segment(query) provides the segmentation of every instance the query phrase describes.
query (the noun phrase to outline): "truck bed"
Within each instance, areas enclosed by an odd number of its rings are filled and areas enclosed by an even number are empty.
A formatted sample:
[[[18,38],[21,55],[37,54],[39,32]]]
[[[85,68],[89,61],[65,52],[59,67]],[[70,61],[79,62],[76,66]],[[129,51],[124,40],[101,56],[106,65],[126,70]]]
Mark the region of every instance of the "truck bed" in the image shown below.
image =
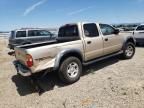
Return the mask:
[[[29,44],[27,45],[19,46],[19,48],[25,49],[29,49],[37,47],[39,47],[43,46],[57,43],[57,40],[53,40],[53,41],[44,42],[40,43]]]
[[[76,38],[74,37],[75,38],[71,37],[73,38],[69,37],[63,37],[65,38],[61,37],[59,38],[58,38],[55,40],[44,42],[31,44],[19,46],[19,48],[25,49],[29,49],[43,46],[55,44],[66,42],[75,41],[75,40],[79,40],[81,38],[77,37]]]

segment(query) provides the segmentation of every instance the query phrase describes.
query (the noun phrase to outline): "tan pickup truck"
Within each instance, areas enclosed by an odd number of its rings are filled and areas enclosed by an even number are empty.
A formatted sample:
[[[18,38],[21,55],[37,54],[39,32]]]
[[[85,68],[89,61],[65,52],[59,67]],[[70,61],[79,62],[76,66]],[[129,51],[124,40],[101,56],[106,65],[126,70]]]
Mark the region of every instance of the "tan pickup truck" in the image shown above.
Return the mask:
[[[135,39],[131,35],[123,33],[119,33],[119,30],[114,28],[111,26],[107,24],[97,23],[74,23],[72,24],[67,24],[63,26],[60,27],[57,40],[49,41],[49,42],[26,45],[20,46],[15,48],[16,60],[17,58],[16,66],[18,73],[23,76],[31,76],[37,73],[41,72],[45,70],[48,72],[48,70],[58,72],[59,75],[61,80],[67,83],[73,83],[79,80],[82,73],[82,69],[83,65],[87,65],[113,56],[120,55],[125,59],[130,59],[134,56],[135,52]]]

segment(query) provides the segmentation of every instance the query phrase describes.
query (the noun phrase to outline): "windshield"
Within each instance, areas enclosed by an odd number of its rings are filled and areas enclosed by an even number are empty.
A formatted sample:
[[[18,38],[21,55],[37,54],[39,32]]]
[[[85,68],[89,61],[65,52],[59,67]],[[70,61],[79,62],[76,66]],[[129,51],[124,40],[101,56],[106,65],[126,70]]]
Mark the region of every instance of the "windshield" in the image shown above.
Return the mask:
[[[142,26],[137,27],[137,29],[135,30],[140,31],[144,30],[144,25],[140,25]]]

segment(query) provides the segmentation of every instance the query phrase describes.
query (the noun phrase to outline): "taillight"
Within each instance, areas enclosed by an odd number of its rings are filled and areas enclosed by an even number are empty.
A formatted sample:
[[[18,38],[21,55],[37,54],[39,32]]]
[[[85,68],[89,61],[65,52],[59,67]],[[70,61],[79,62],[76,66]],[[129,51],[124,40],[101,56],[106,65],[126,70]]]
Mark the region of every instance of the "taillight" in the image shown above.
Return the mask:
[[[27,54],[26,57],[26,63],[28,67],[32,67],[33,65],[33,59],[31,55],[29,54]]]

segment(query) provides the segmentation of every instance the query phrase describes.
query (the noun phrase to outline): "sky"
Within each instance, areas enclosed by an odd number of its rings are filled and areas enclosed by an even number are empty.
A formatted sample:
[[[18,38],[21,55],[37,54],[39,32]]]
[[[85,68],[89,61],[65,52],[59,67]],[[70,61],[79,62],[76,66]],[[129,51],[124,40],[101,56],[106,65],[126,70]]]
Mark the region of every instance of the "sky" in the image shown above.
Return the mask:
[[[0,5],[0,31],[7,31],[20,28],[31,27],[35,27],[49,28],[58,27],[66,23],[81,22],[87,22],[85,21],[92,22],[98,22],[111,24],[124,23],[131,23],[144,22],[144,0],[1,0]]]

